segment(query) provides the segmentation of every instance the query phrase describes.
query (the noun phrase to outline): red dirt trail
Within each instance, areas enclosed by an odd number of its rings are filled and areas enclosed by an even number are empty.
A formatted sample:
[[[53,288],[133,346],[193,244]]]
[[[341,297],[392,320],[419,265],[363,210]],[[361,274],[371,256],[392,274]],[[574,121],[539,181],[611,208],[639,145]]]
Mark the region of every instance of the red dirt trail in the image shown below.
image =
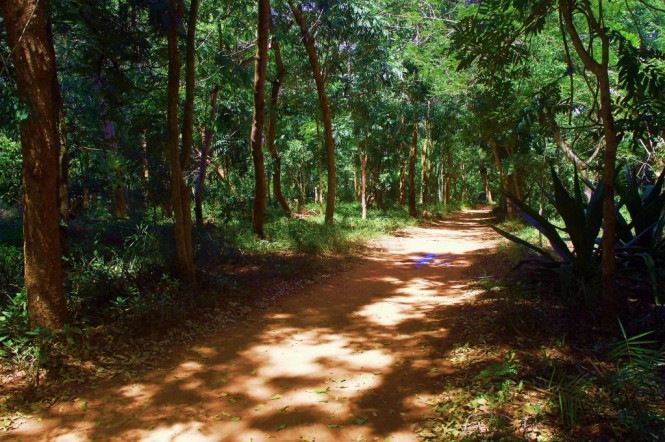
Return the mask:
[[[470,210],[426,227],[412,228],[379,242],[358,266],[312,286],[249,318],[171,358],[169,365],[147,372],[128,382],[86,390],[76,401],[57,403],[0,438],[24,441],[194,441],[253,442],[268,441],[418,441],[417,429],[434,413],[428,402],[439,393],[452,367],[446,358],[462,331],[456,320],[461,305],[474,301],[473,277],[491,266],[490,254],[496,234],[482,223],[490,218],[487,211]]]

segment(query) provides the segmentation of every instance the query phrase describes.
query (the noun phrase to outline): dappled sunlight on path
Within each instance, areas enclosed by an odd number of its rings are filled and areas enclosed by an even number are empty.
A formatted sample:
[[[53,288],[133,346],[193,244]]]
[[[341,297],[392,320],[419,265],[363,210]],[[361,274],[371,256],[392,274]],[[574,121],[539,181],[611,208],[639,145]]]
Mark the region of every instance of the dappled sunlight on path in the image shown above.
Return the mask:
[[[415,430],[433,412],[427,402],[441,390],[446,375],[453,371],[447,355],[454,344],[453,306],[473,300],[473,290],[469,290],[469,269],[482,265],[484,255],[492,246],[493,232],[482,224],[488,213],[470,210],[445,221],[407,230],[382,241],[378,250],[353,269],[286,299],[272,310],[253,315],[247,322],[229,327],[223,334],[191,347],[183,354],[175,354],[171,363],[124,384],[110,385],[83,393],[77,402],[56,404],[38,420],[32,418],[11,434],[11,439],[71,441],[113,440],[180,441],[418,441]]]

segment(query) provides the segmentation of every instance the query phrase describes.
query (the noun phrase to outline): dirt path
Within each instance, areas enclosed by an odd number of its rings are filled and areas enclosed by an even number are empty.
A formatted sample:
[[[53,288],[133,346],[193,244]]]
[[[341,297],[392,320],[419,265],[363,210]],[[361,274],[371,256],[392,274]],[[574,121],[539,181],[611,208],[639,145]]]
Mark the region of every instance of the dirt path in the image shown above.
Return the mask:
[[[89,390],[74,402],[55,404],[50,410],[25,422],[19,429],[2,437],[10,440],[87,441],[113,440],[170,441],[410,441],[418,440],[417,430],[433,412],[427,402],[440,391],[446,376],[452,370],[446,355],[458,342],[463,326],[455,320],[460,304],[472,302],[471,277],[491,265],[488,257],[495,234],[481,222],[489,216],[485,211],[468,211],[427,228],[413,228],[381,242],[381,249],[367,257],[360,265],[252,317],[247,323],[231,326],[225,333],[193,347],[183,354],[174,355],[173,364],[147,373],[129,383]]]

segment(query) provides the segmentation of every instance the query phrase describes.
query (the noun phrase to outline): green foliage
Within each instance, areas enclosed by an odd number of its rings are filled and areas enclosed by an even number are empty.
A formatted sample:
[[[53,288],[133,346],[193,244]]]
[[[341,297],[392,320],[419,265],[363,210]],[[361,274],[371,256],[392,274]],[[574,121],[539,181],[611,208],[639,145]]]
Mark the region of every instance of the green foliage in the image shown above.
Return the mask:
[[[632,247],[637,247],[650,252],[655,252],[663,246],[662,234],[665,223],[665,192],[663,192],[663,184],[665,180],[665,169],[653,185],[646,179],[640,180],[625,166],[619,169],[615,186],[620,197],[620,202],[617,208],[617,236],[621,243],[621,248]],[[620,212],[622,206],[626,207],[630,216],[630,222],[627,222]]]
[[[602,221],[602,183],[595,188],[588,203],[586,203],[577,174],[574,175],[574,190],[572,195],[563,184],[558,175],[552,167],[551,172],[554,188],[554,195],[546,194],[557,214],[563,221],[566,228],[560,229],[524,202],[505,191],[511,203],[516,206],[521,216],[548,239],[552,248],[563,261],[558,267],[561,277],[563,294],[574,303],[583,302],[590,307],[596,304],[598,295],[599,257],[597,248],[598,238]],[[493,229],[508,239],[531,249],[552,260],[551,255],[544,248],[532,244],[494,225]],[[573,247],[571,251],[560,231],[566,232]],[[582,294],[582,299],[576,299],[578,294]]]
[[[610,358],[615,364],[615,369],[608,374],[609,388],[612,393],[613,405],[618,414],[618,419],[628,437],[637,440],[645,440],[651,437],[657,438],[665,435],[661,432],[665,425],[665,411],[661,406],[663,386],[663,381],[659,373],[660,368],[665,364],[665,351],[657,346],[662,344],[654,340],[645,339],[653,332],[645,332],[631,337],[627,336],[622,324],[620,323],[623,339],[610,350]]]
[[[0,217],[2,216],[3,204],[12,206],[18,203],[21,199],[21,172],[22,168],[21,151],[21,144],[3,136],[0,131],[0,170],[2,170],[2,177],[0,180]]]

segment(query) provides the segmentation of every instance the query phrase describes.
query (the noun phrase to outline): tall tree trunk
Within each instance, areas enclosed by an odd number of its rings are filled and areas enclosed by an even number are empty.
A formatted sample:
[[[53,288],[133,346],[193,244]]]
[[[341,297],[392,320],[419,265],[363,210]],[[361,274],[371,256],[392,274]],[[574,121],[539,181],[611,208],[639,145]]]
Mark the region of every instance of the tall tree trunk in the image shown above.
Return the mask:
[[[364,150],[362,144],[356,133],[356,143],[358,152],[358,156],[360,161],[360,191],[361,213],[361,217],[363,220],[367,218],[367,199],[366,195],[367,181],[367,134],[365,134],[366,138],[364,144]]]
[[[321,160],[321,142],[319,121],[317,117],[316,121],[317,139],[317,153],[316,151],[317,159],[317,167],[319,187],[318,203],[320,208],[320,213],[323,214],[323,197],[324,193],[323,188],[323,176]]]
[[[493,204],[491,191],[488,178],[487,168],[482,164],[480,164],[479,169],[479,173],[480,173],[483,184],[486,202],[490,204]]]
[[[195,55],[196,47],[196,28],[198,13],[198,0],[191,0],[188,21],[186,42],[185,81],[185,99],[183,115],[182,138],[183,145],[180,154],[180,162],[181,174],[188,170],[193,147],[193,137],[194,127],[193,115],[195,91],[195,77],[196,59]],[[186,252],[188,256],[193,256],[192,231],[191,196],[191,190],[186,184],[183,178],[181,179],[181,199]]]
[[[291,211],[289,205],[284,196],[281,189],[281,156],[278,152],[275,145],[277,118],[278,101],[281,87],[285,74],[285,70],[281,55],[279,42],[274,38],[271,45],[274,52],[277,74],[272,83],[270,105],[270,111],[267,132],[266,143],[271,156],[273,160],[273,191],[274,197],[278,202],[286,214],[287,218],[291,218]]]
[[[58,198],[58,141],[56,100],[57,92],[55,54],[49,39],[48,0],[5,0],[0,3],[13,59],[19,98],[22,102],[29,104],[30,114],[20,124],[23,163],[22,169],[24,273],[28,314],[31,326],[61,329],[70,319],[64,295],[59,231]]]
[[[265,87],[268,53],[268,44],[270,28],[270,0],[258,0],[258,32],[253,94],[254,98],[254,107],[250,141],[254,167],[255,184],[253,208],[253,232],[261,238],[265,237],[263,229],[264,223],[266,193],[265,184],[265,169],[262,148],[262,136],[265,117]]]
[[[326,207],[325,220],[326,223],[332,223],[334,215],[336,187],[336,174],[334,142],[333,138],[331,113],[325,89],[325,81],[319,63],[314,38],[309,32],[308,28],[305,23],[301,12],[295,7],[293,1],[289,0],[288,3],[295,19],[301,31],[303,42],[307,52],[315,81],[317,89],[324,126],[324,130],[327,159],[328,183]]]
[[[220,86],[215,86],[211,92],[210,97],[210,120],[207,127],[201,134],[202,145],[201,152],[201,156],[198,169],[199,169],[195,185],[195,211],[196,221],[198,225],[203,225],[203,214],[202,210],[203,198],[205,187],[205,180],[207,173],[207,167],[209,159],[209,155],[217,114],[217,103]]]
[[[193,258],[190,247],[191,241],[191,224],[188,230],[184,211],[186,195],[183,195],[185,188],[180,161],[178,113],[180,78],[180,62],[178,46],[178,19],[179,13],[178,0],[170,0],[168,39],[168,53],[169,57],[168,76],[167,131],[169,155],[170,159],[170,182],[173,211],[175,215],[175,223],[174,228],[179,277],[184,283],[196,283],[196,276]]]
[[[500,154],[498,145],[496,140],[492,139],[490,143],[496,167],[500,177],[500,183],[501,189],[505,191],[509,191],[507,178],[506,178],[501,162]],[[507,216],[510,218],[516,217],[514,209],[512,205],[508,203],[508,200],[505,195],[502,194],[501,199],[506,209]]]
[[[412,217],[417,217],[416,201],[415,172],[416,153],[418,138],[418,123],[416,119],[414,122],[412,132],[412,138],[409,156],[409,174],[408,178],[409,182],[409,198],[408,202],[409,208],[409,215]]]
[[[61,220],[66,225],[69,219],[70,212],[68,188],[69,170],[69,155],[67,141],[67,130],[64,111],[64,105],[61,90],[58,81],[56,69],[53,70],[53,84],[54,102],[56,114],[56,129],[59,135],[58,140],[58,208]],[[52,15],[47,18],[47,31],[48,45],[53,48],[54,45],[52,27]],[[66,228],[61,228],[61,241],[66,243]],[[63,248],[66,246],[61,244]]]
[[[398,200],[400,208],[403,208],[404,204],[405,197],[406,179],[405,162],[403,158],[400,158],[399,181],[399,200]]]
[[[429,175],[428,168],[428,152],[430,148],[430,135],[430,124],[427,119],[425,122],[425,138],[423,143],[423,147],[421,153],[421,181],[420,204],[427,204],[428,184]]]
[[[588,0],[584,0],[579,4],[570,0],[559,0],[559,7],[560,18],[564,19],[566,31],[576,52],[582,61],[586,69],[592,72],[597,79],[600,96],[600,113],[605,141],[605,150],[603,156],[603,219],[602,256],[601,260],[602,276],[601,296],[603,307],[603,318],[606,325],[616,325],[616,319],[618,311],[618,301],[616,293],[616,261],[615,252],[616,230],[616,218],[614,200],[615,175],[617,151],[620,139],[616,131],[613,110],[609,73],[609,52],[610,38],[604,25],[602,6],[599,5],[598,20]],[[573,11],[581,11],[587,22],[588,29],[594,31],[600,39],[600,62],[595,59],[593,54],[588,51],[573,20]]]

